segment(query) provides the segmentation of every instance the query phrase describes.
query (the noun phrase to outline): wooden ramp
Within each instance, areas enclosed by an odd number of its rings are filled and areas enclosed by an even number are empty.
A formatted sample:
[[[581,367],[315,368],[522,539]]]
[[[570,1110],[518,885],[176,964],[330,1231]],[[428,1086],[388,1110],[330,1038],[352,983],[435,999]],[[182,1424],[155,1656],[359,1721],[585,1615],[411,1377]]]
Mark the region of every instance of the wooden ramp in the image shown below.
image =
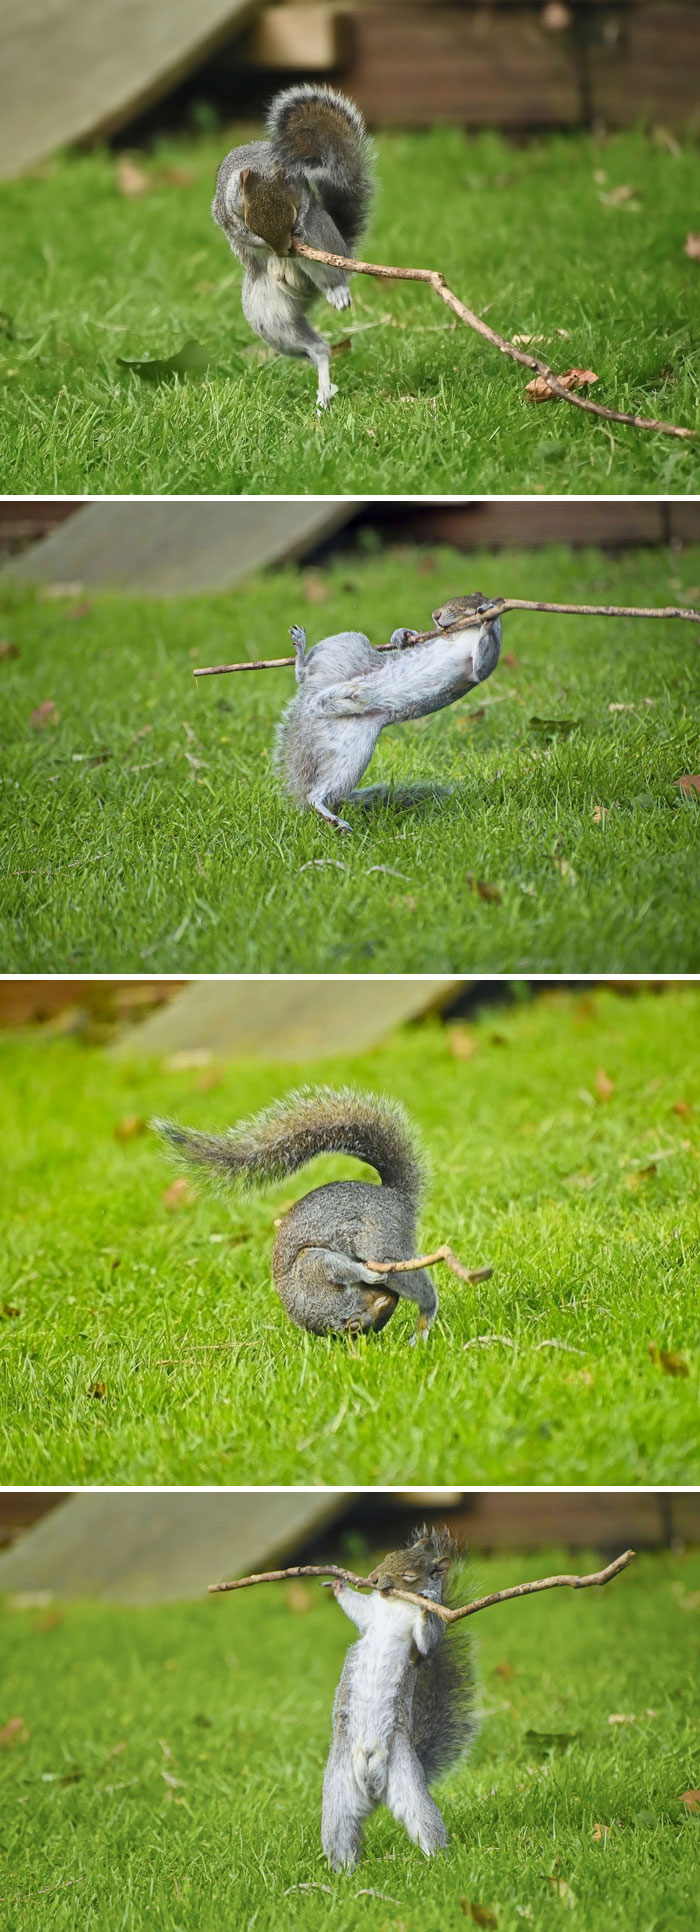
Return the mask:
[[[92,137],[108,135],[161,96],[257,14],[261,0],[201,0],[193,7],[189,0],[3,0],[0,16],[0,179],[21,175],[62,147]]]
[[[84,506],[49,535],[6,566],[2,578],[29,584],[78,584],[97,588],[126,590],[154,596],[227,591],[255,570],[301,556],[352,519],[361,505],[342,501],[186,501],[172,499],[149,501],[97,501]]]
[[[187,1600],[205,1600],[209,1583],[294,1561],[297,1550],[316,1532],[342,1516],[349,1504],[343,1491],[220,1494],[163,1491],[149,1494],[125,1492],[75,1494],[47,1514],[0,1559],[0,1593],[19,1595],[45,1591],[64,1599],[95,1598],[135,1605]]]
[[[203,979],[191,982],[169,1006],[159,1009],[136,1028],[121,1036],[109,1050],[120,1057],[196,1055],[206,1059],[256,1059],[275,1062],[290,1062],[367,1051],[400,1025],[447,1003],[466,982],[450,979],[344,979],[336,977],[329,980],[298,979],[276,980]]]

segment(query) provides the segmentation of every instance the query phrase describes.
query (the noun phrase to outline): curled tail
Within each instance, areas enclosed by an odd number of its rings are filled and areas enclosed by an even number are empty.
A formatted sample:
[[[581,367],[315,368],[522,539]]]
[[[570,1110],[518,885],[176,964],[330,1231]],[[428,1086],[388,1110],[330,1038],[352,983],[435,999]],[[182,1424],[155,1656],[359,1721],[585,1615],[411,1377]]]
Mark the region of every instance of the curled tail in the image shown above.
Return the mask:
[[[286,176],[296,173],[306,176],[316,188],[325,207],[351,250],[367,223],[372,194],[371,146],[361,112],[351,100],[329,85],[301,82],[282,91],[272,102],[268,117],[268,135],[277,164]]]
[[[466,1753],[478,1729],[475,1707],[475,1675],[473,1646],[466,1621],[444,1630],[443,1640],[418,1670],[413,1704],[411,1740],[429,1782],[443,1774]],[[441,1600],[449,1606],[453,1600],[463,1600],[464,1567],[458,1547],[446,1527],[435,1527],[429,1531],[423,1526],[410,1540],[410,1548],[417,1542],[438,1557],[451,1559]]]
[[[204,1167],[226,1178],[253,1186],[276,1181],[292,1173],[323,1152],[346,1153],[374,1166],[384,1185],[399,1189],[417,1201],[422,1184],[422,1165],[413,1130],[401,1105],[385,1097],[320,1087],[296,1091],[220,1136],[197,1132],[165,1120],[153,1121],[154,1129],[173,1146],[183,1159]]]

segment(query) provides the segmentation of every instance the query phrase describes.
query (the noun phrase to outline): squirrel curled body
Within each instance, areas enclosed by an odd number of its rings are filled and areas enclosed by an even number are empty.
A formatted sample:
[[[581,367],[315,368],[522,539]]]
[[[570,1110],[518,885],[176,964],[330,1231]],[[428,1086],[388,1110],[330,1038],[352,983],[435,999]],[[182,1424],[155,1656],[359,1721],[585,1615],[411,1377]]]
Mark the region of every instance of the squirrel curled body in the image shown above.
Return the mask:
[[[300,809],[312,809],[337,830],[350,833],[351,827],[336,811],[342,802],[368,804],[389,794],[386,786],[358,788],[358,782],[369,763],[382,730],[389,724],[420,717],[451,705],[489,677],[498,663],[502,642],[501,619],[488,620],[489,600],[480,592],[467,597],[453,599],[432,614],[439,631],[472,613],[483,613],[483,622],[415,644],[416,632],[400,628],[392,634],[393,651],[376,651],[365,634],[349,631],[324,638],[307,654],[305,629],[291,627],[298,692],[286,707],[278,728],[276,763],[286,790]]]
[[[471,1644],[462,1624],[447,1637],[444,1622],[429,1612],[381,1593],[391,1588],[403,1588],[441,1603],[450,1593],[458,1552],[446,1529],[417,1529],[407,1548],[387,1555],[371,1576],[374,1590],[367,1598],[336,1578],[330,1586],[339,1604],[361,1633],[348,1652],[334,1702],[332,1742],[324,1776],[321,1843],[333,1869],[353,1869],[360,1856],[364,1820],[383,1802],[427,1857],[448,1845],[443,1818],[429,1791],[429,1783],[462,1757],[475,1733]]]
[[[302,83],[285,89],[275,97],[269,109],[266,140],[253,141],[228,152],[219,169],[211,213],[245,268],[241,305],[248,324],[266,344],[283,355],[306,358],[316,367],[318,379],[317,408],[326,408],[337,389],[330,381],[329,346],[307,320],[307,311],[321,292],[335,310],[344,310],[352,301],[345,271],[289,254],[293,234],[311,247],[346,256],[352,253],[367,221],[372,193],[371,147],[359,108],[341,93],[326,84]]]
[[[383,1185],[357,1181],[332,1182],[307,1192],[283,1218],[274,1244],[272,1266],[275,1287],[293,1323],[320,1335],[342,1331],[357,1333],[381,1329],[393,1314],[401,1296],[417,1304],[419,1315],[415,1336],[426,1337],[438,1309],[438,1295],[428,1270],[391,1274],[391,1290],[371,1267],[372,1261],[397,1261],[413,1257],[417,1214],[424,1174],[415,1136],[403,1107],[385,1097],[316,1087],[295,1092],[219,1137],[186,1129],[165,1120],[153,1125],[185,1160],[247,1187],[272,1183],[298,1170],[321,1153],[345,1153],[374,1166]]]

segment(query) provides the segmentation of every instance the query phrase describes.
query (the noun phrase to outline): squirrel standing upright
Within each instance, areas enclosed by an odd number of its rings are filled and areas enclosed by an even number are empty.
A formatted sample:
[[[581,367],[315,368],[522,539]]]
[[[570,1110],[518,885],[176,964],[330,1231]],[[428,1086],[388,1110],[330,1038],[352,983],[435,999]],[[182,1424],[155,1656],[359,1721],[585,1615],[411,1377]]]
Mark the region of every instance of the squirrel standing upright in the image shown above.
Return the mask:
[[[399,1587],[441,1603],[458,1553],[448,1531],[421,1527],[404,1550],[388,1554],[371,1576],[375,1591],[367,1598],[336,1578],[331,1585],[339,1605],[360,1630],[360,1638],[348,1652],[334,1702],[332,1743],[324,1775],[321,1842],[334,1870],[354,1868],[360,1856],[364,1819],[383,1802],[427,1857],[448,1844],[443,1818],[428,1789],[430,1782],[461,1758],[475,1732],[471,1651],[463,1622],[446,1639],[445,1623],[429,1612],[381,1593]]]
[[[501,619],[488,620],[489,599],[478,593],[454,600],[432,613],[440,629],[473,612],[484,613],[481,624],[419,643],[413,642],[416,632],[401,628],[392,633],[393,652],[377,652],[365,634],[347,631],[321,640],[307,656],[305,629],[291,627],[298,692],[285,709],[278,729],[276,759],[286,789],[300,808],[313,808],[330,825],[346,833],[353,828],[335,810],[344,801],[360,804],[385,793],[385,787],[356,788],[385,725],[430,714],[452,704],[490,676],[498,663],[502,644]]]
[[[285,89],[275,97],[269,110],[266,141],[254,141],[230,151],[219,168],[212,213],[245,268],[241,306],[248,323],[264,342],[282,354],[308,358],[318,371],[317,408],[326,408],[337,389],[330,381],[329,347],[307,321],[307,311],[321,291],[334,309],[347,309],[351,299],[346,274],[342,270],[290,254],[292,233],[310,246],[345,256],[351,253],[367,221],[372,193],[371,148],[360,109],[341,93],[326,84],[302,83]]]
[[[419,1319],[413,1340],[426,1337],[438,1308],[438,1295],[427,1270],[392,1274],[390,1291],[383,1276],[372,1271],[371,1262],[405,1260],[413,1257],[417,1212],[423,1178],[422,1161],[404,1108],[384,1097],[320,1088],[297,1091],[219,1137],[186,1129],[167,1121],[154,1121],[154,1127],[184,1159],[228,1179],[252,1186],[273,1182],[293,1173],[321,1153],[343,1152],[375,1167],[383,1185],[356,1181],[328,1183],[305,1194],[284,1217],[278,1231],[272,1258],[274,1284],[294,1324],[321,1335],[336,1331],[356,1333],[384,1327],[402,1296],[418,1305]]]

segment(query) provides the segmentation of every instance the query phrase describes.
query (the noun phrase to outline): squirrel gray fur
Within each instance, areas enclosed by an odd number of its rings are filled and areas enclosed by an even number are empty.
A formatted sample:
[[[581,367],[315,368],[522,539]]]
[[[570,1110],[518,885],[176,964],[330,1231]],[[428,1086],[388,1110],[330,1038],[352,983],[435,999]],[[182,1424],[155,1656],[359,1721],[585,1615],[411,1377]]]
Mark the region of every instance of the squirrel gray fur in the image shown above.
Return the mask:
[[[414,1338],[426,1337],[438,1308],[437,1291],[426,1269],[388,1278],[371,1271],[371,1262],[412,1258],[424,1170],[413,1129],[402,1107],[386,1097],[321,1087],[297,1091],[219,1137],[183,1128],[166,1120],[152,1123],[183,1159],[250,1188],[280,1180],[322,1153],[347,1153],[375,1167],[383,1185],[357,1181],[331,1182],[308,1192],[283,1216],[272,1253],[273,1281],[288,1314],[296,1325],[321,1335],[341,1331],[357,1333],[384,1327],[402,1296],[418,1305],[419,1317]]]
[[[313,808],[328,824],[345,833],[352,828],[336,811],[343,801],[362,804],[389,794],[383,786],[358,789],[358,782],[369,763],[382,729],[390,724],[427,715],[452,704],[490,676],[498,663],[502,642],[501,619],[488,620],[489,600],[480,592],[451,601],[432,614],[440,629],[464,613],[485,610],[482,624],[416,644],[414,631],[399,629],[392,633],[393,652],[377,652],[366,635],[350,631],[326,637],[307,655],[305,629],[291,627],[298,692],[285,709],[277,732],[276,763],[286,790],[300,809]]]
[[[256,140],[228,152],[219,169],[212,213],[245,268],[242,297],[243,312],[254,333],[280,354],[308,358],[318,373],[317,408],[326,408],[337,389],[330,381],[329,347],[307,320],[307,311],[321,292],[337,311],[349,307],[351,298],[345,271],[289,254],[292,233],[311,247],[346,256],[351,253],[368,219],[372,190],[371,146],[359,108],[343,94],[326,84],[302,83],[283,90],[272,102],[267,121],[267,140]],[[257,212],[264,232],[256,233],[246,220]]]
[[[370,1577],[375,1589],[367,1598],[336,1578],[330,1585],[339,1604],[361,1633],[348,1652],[334,1702],[332,1742],[324,1776],[321,1843],[333,1869],[353,1869],[360,1856],[364,1820],[383,1802],[427,1857],[448,1844],[443,1818],[429,1791],[429,1783],[461,1758],[476,1732],[472,1650],[464,1622],[448,1633],[439,1617],[382,1593],[389,1588],[403,1588],[441,1603],[450,1597],[459,1551],[446,1530],[422,1527],[413,1534],[406,1549],[388,1554]]]

